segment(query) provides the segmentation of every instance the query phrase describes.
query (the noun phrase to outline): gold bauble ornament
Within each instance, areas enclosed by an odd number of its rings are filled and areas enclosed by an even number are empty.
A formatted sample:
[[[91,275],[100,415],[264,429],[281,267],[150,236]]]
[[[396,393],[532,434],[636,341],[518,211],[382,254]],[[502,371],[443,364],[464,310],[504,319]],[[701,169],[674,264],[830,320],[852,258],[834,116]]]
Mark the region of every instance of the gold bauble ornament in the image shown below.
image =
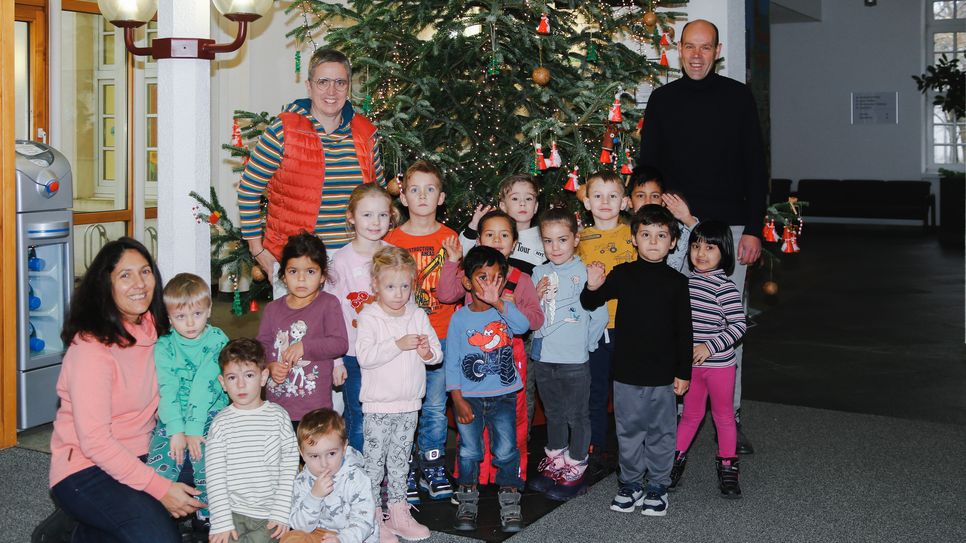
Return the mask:
[[[657,23],[658,19],[657,15],[653,12],[649,11],[644,14],[642,20],[645,26],[650,28],[654,27]]]
[[[387,192],[394,197],[398,197],[401,191],[401,187],[400,180],[398,176],[396,176],[389,180],[386,187]]]
[[[766,295],[773,296],[777,294],[779,290],[779,286],[777,282],[773,281],[767,281],[763,284],[762,289]]]
[[[265,275],[261,267],[256,264],[251,269],[252,280],[259,282],[265,280]]]
[[[549,82],[551,78],[550,72],[546,67],[540,66],[533,70],[532,74],[532,78],[535,83],[541,86],[546,86]]]

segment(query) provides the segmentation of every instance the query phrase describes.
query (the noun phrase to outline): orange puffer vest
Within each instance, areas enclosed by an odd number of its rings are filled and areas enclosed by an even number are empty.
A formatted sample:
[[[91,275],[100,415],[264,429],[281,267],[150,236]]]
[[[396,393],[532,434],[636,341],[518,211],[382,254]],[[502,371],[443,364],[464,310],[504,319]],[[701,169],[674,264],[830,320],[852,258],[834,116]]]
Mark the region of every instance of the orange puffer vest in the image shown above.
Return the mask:
[[[290,236],[303,231],[314,232],[319,214],[325,174],[324,152],[320,138],[312,123],[306,116],[293,112],[283,112],[278,115],[282,122],[284,138],[284,153],[280,164],[267,188],[268,206],[263,245],[276,259],[280,261],[282,249]],[[362,115],[354,115],[349,124],[364,183],[375,181],[373,158],[375,126]]]

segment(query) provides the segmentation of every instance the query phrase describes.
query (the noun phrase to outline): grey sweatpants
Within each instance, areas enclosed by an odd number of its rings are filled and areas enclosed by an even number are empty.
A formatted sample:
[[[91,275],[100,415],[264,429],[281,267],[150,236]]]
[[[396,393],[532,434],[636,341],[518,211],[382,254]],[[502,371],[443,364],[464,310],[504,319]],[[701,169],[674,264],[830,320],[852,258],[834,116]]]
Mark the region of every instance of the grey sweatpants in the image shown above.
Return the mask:
[[[672,385],[653,387],[634,386],[614,381],[613,401],[619,450],[619,461],[620,469],[619,482],[623,485],[642,485],[644,477],[648,476],[650,484],[669,485],[676,444],[676,403]]]
[[[417,411],[401,413],[364,413],[363,431],[364,435],[364,457],[366,473],[370,479],[374,503],[381,503],[380,486],[385,473],[388,484],[388,504],[406,501],[409,460],[415,433],[418,415]]]

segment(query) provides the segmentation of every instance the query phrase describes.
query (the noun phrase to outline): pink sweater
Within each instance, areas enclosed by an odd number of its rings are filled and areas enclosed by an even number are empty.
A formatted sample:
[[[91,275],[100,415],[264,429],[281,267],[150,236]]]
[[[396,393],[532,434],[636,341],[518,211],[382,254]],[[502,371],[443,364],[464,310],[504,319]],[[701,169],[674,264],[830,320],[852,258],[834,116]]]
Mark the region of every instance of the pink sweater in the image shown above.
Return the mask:
[[[149,438],[156,422],[155,417],[159,401],[158,386],[153,354],[157,338],[153,318],[147,314],[139,325],[125,323],[126,329],[136,338],[136,344],[125,348],[115,345],[107,346],[91,338],[76,335],[65,355],[56,388],[61,403],[54,422],[51,443],[51,464],[49,481],[51,487],[72,474],[96,465],[121,483],[145,492],[159,500],[166,494],[172,482],[158,475],[137,457],[148,453]]]
[[[324,284],[324,291],[332,294],[338,298],[341,304],[348,337],[348,347],[347,356],[356,356],[355,346],[358,326],[358,314],[369,304],[374,302],[370,275],[372,258],[363,256],[355,251],[352,242],[331,252],[328,271],[329,278]],[[382,247],[392,246],[385,242],[380,242]],[[337,363],[342,363],[340,358]]]

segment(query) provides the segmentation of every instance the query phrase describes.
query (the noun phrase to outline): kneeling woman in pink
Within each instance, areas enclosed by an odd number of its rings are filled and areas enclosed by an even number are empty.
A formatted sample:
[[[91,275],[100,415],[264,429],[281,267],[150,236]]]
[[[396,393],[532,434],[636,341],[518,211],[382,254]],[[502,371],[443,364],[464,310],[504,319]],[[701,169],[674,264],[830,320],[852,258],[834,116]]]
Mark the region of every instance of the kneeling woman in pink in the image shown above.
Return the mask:
[[[61,337],[68,346],[56,388],[60,400],[51,441],[50,482],[54,499],[66,513],[78,521],[72,541],[181,542],[177,527],[170,517],[186,516],[204,505],[193,497],[199,493],[183,483],[171,483],[145,464],[150,435],[154,426],[159,397],[153,353],[156,339],[168,331],[169,324],[162,298],[162,282],[155,262],[142,244],[128,237],[107,243],[98,253],[74,294]]]

